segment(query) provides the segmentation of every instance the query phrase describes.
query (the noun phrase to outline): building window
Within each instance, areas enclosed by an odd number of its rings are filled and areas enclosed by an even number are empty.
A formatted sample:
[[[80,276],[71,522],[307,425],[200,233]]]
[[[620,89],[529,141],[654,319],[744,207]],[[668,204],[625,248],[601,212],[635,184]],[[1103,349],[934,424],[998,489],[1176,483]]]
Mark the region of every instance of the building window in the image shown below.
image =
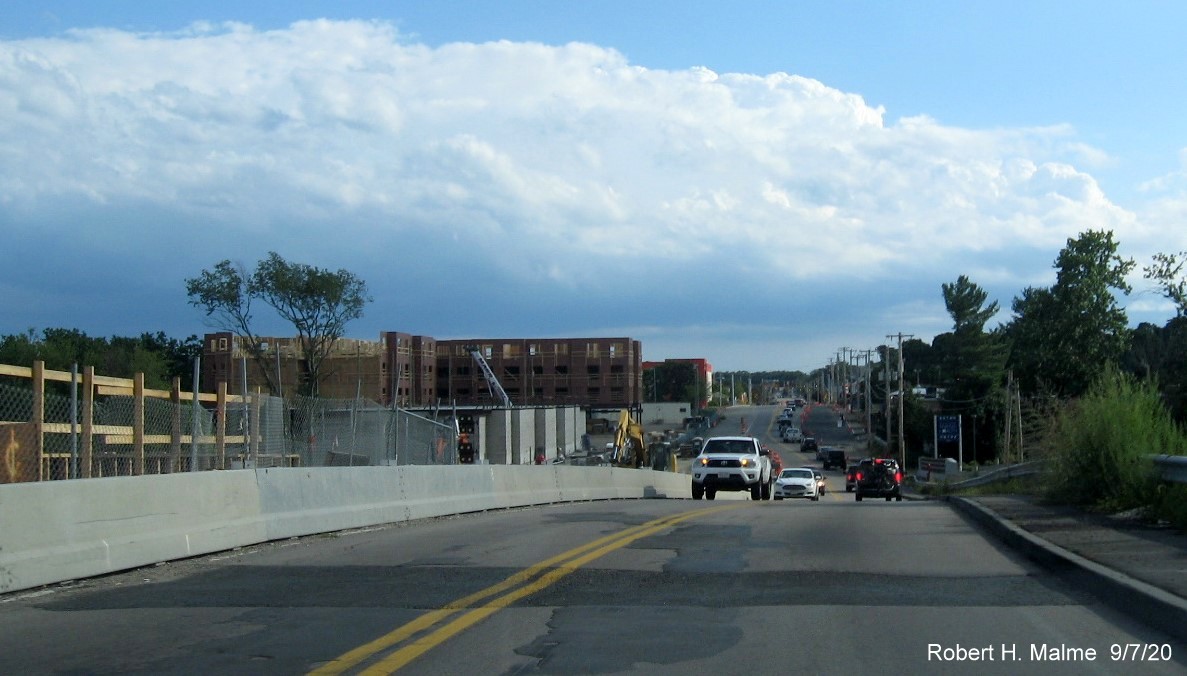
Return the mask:
[[[611,365],[611,374],[620,374],[624,372],[624,366],[620,364]]]
[[[535,365],[531,368],[534,375],[543,375],[544,370],[542,365]]]
[[[536,356],[538,352],[538,346],[535,344],[529,344],[528,352],[532,356]]]
[[[219,351],[227,351],[228,347],[226,338],[219,338]]]
[[[568,365],[564,364],[559,364],[555,366],[555,373],[561,375],[566,375],[569,373],[569,369]]]
[[[612,358],[616,358],[619,354],[621,348],[620,344],[614,343],[609,346],[609,356]]]
[[[587,365],[587,375],[596,375],[600,374],[600,365]]]

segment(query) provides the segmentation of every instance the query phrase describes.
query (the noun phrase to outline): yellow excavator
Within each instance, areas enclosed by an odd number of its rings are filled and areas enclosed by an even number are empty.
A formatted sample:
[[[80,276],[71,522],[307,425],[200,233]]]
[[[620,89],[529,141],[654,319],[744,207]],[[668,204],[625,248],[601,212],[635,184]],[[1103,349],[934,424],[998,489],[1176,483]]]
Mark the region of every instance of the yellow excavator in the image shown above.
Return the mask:
[[[644,438],[642,425],[633,418],[628,410],[624,409],[620,411],[618,424],[615,433],[613,451],[613,464],[622,467],[650,467],[650,460],[647,445]]]

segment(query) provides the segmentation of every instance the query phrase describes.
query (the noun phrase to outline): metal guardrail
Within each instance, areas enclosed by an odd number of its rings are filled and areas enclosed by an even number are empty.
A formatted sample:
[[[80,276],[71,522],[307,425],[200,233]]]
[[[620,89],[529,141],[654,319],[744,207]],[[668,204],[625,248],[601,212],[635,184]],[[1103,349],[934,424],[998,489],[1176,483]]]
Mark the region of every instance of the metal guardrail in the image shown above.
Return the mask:
[[[994,470],[962,481],[949,484],[949,488],[953,489],[974,487],[1025,476],[1033,475],[1042,471],[1043,461],[1030,461]]]
[[[1031,461],[999,469],[962,481],[950,484],[949,489],[968,488],[1035,474],[1042,470],[1043,461]],[[1155,467],[1160,480],[1172,483],[1187,483],[1187,456],[1171,455],[1148,455]]]
[[[1175,483],[1187,483],[1187,456],[1156,455],[1151,458],[1159,472],[1160,478],[1164,481]]]

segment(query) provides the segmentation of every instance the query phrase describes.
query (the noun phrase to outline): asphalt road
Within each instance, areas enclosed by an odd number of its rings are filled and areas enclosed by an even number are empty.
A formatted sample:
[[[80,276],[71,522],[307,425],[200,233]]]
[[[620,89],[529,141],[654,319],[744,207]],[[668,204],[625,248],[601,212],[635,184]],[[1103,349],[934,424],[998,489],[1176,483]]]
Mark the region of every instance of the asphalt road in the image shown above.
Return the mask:
[[[0,673],[300,674],[307,673],[505,674],[888,673],[1182,674],[1187,647],[1122,616],[1001,546],[942,502],[854,502],[841,488],[819,501],[758,501],[722,493],[719,501],[665,500],[602,501],[483,513],[276,543],[0,598]],[[1171,662],[1112,660],[1113,646],[1153,646]],[[747,411],[760,426],[762,410]]]

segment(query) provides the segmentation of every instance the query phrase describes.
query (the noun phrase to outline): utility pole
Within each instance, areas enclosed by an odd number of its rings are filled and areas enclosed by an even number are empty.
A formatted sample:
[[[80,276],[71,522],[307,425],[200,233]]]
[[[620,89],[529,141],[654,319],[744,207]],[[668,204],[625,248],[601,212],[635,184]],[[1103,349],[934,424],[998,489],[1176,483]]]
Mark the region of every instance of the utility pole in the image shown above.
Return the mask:
[[[889,371],[890,346],[887,344],[883,360],[884,371],[885,405],[885,413],[886,431],[885,438],[887,451],[890,447],[892,428],[891,423],[891,401],[890,370]]]
[[[887,336],[897,338],[898,356],[898,388],[899,392],[898,415],[898,443],[899,461],[900,469],[906,472],[905,453],[904,412],[905,399],[904,384],[904,367],[902,349],[903,338],[913,338],[913,335],[898,334]]]
[[[848,399],[846,396],[846,390],[849,383],[847,364],[847,358],[848,347],[840,347],[838,354],[838,373],[839,377],[838,390],[838,401],[842,404],[844,408],[848,408]]]
[[[872,438],[872,396],[871,359],[873,350],[865,350],[863,354],[865,358],[864,384],[866,424],[867,446],[867,450],[871,450]]]

